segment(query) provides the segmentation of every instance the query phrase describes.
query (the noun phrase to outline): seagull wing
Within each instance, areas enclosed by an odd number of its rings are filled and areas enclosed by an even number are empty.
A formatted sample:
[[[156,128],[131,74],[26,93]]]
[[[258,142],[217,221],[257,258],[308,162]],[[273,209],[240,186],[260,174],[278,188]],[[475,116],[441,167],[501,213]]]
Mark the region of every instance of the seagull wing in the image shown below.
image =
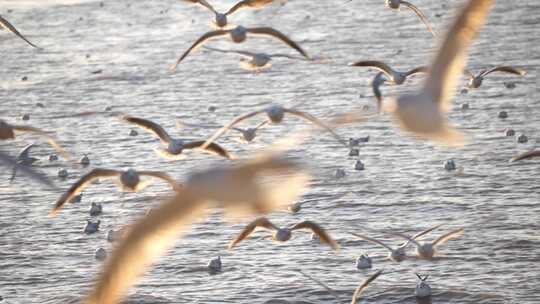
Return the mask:
[[[298,272],[307,278],[313,281],[324,288],[325,289],[333,296],[338,300],[340,299],[336,291],[331,288],[321,281],[311,276],[306,273],[302,272],[301,270],[297,270]]]
[[[160,125],[149,120],[148,120],[141,118],[129,116],[123,116],[122,119],[130,123],[135,124],[144,129],[152,133],[160,139],[162,143],[166,144],[171,143],[172,139],[166,131]]]
[[[221,156],[228,159],[234,159],[234,156],[231,154],[225,149],[216,143],[212,142],[207,146],[204,150],[213,154]],[[205,141],[192,141],[194,142],[185,143],[183,146],[188,149],[199,148],[205,144]]]
[[[238,236],[229,244],[228,248],[231,249],[237,244],[250,235],[255,229],[255,228],[260,227],[265,228],[269,230],[277,230],[278,228],[266,218],[262,217],[257,219],[252,222],[242,230]]]
[[[238,123],[246,119],[254,116],[261,113],[265,113],[265,111],[263,110],[253,112],[249,113],[239,116],[232,121],[228,124],[224,126],[211,136],[200,148],[205,149],[212,143],[216,140],[223,134],[232,127]]]
[[[255,8],[259,8],[273,2],[273,0],[243,0],[234,5],[231,9],[224,14],[226,15],[230,15],[242,8],[248,7]]]
[[[423,66],[422,67],[418,67],[411,70],[407,72],[406,71],[406,76],[408,76],[419,73],[429,73],[429,67]]]
[[[271,36],[280,40],[289,46],[297,51],[303,56],[308,59],[310,58],[308,54],[295,42],[282,33],[272,28],[268,27],[261,27],[257,28],[248,28],[247,31],[249,33],[259,35],[264,35]]]
[[[534,157],[540,157],[540,150],[534,150],[526,152],[525,152],[514,157],[509,161],[512,162],[513,162],[522,160]]]
[[[35,48],[39,48],[39,47],[35,45],[25,38],[13,25],[1,16],[0,17],[0,26],[11,32],[17,36],[22,39],[30,45]]]
[[[184,0],[185,2],[189,2],[195,4],[199,4],[207,8],[211,11],[216,14],[217,13],[213,7],[205,0]]]
[[[182,60],[190,54],[190,52],[196,48],[203,43],[210,39],[228,34],[231,31],[225,30],[217,30],[215,31],[211,31],[204,34],[197,40],[193,43],[191,47],[186,50],[182,55],[170,69],[175,70]]]
[[[309,221],[304,221],[299,223],[298,223],[292,227],[291,226],[291,231],[302,229],[308,229],[312,230],[315,234],[319,236],[322,242],[327,244],[333,248],[334,250],[338,250],[339,246],[336,241],[332,239],[328,233],[321,227],[317,224],[313,222]]]
[[[342,144],[348,147],[348,143],[344,140],[328,126],[318,119],[311,115],[307,113],[292,109],[284,109],[285,112],[298,116],[305,119],[322,128],[329,132],[332,136]]]
[[[238,50],[224,50],[222,49],[205,46],[203,46],[204,49],[208,49],[208,50],[220,52],[225,53],[232,53],[241,55],[246,57],[251,58],[257,54],[255,53],[246,51]]]
[[[21,170],[22,171],[33,179],[38,181],[45,185],[49,186],[50,187],[54,187],[54,184],[44,175],[35,171],[30,168],[24,166],[20,168]],[[15,164],[16,166],[16,160],[5,154],[1,152],[0,153],[0,164],[6,165],[11,165]]]
[[[386,74],[386,75],[389,79],[393,79],[393,75],[397,72],[391,68],[391,67],[384,63],[379,61],[358,61],[353,63],[349,64],[350,66],[361,67],[371,67],[376,69]]]
[[[522,69],[516,68],[509,66],[499,66],[485,71],[481,73],[481,76],[484,77],[491,73],[496,72],[501,72],[513,74],[522,76],[526,74],[526,71]]]
[[[395,232],[391,234],[394,235],[404,238],[404,239],[408,241],[399,247],[403,247],[406,246],[410,243],[412,243],[416,246],[421,246],[421,245],[416,239],[412,238],[409,236],[402,233],[396,232]]]
[[[363,235],[355,233],[350,233],[353,235],[360,238],[372,243],[374,243],[384,247],[390,251],[392,252],[395,250],[392,248],[380,241]]]
[[[254,129],[257,130],[268,124],[268,120],[266,120],[262,122],[257,125]]]
[[[28,159],[29,157],[30,150],[36,145],[34,144],[29,144],[21,150],[18,156],[18,160]]]
[[[58,143],[56,139],[47,132],[40,129],[28,126],[19,126],[11,125],[11,126],[15,131],[24,132],[36,133],[37,134],[46,137],[49,144],[60,154],[66,159],[69,160],[71,159],[69,155]]]
[[[422,231],[412,236],[412,239],[416,240],[417,239],[427,234],[445,224],[439,224],[432,227]]]
[[[458,237],[462,235],[464,231],[464,228],[460,228],[447,233],[441,236],[434,240],[432,244],[433,246],[434,247],[440,245],[441,245],[445,242],[451,239]]]
[[[400,3],[406,6],[415,12],[417,15],[425,25],[430,33],[435,37],[436,35],[433,29],[429,23],[426,17],[419,8],[410,3],[406,1],[401,0]]]
[[[163,172],[155,171],[138,171],[139,176],[140,175],[144,175],[149,176],[160,179],[166,182],[172,186],[173,190],[179,192],[182,186],[178,183],[169,175]]]
[[[450,109],[450,105],[456,88],[459,76],[462,74],[465,64],[467,55],[467,49],[485,21],[488,12],[494,1],[492,0],[471,0],[462,11],[448,32],[446,37],[437,54],[431,67],[429,76],[424,86],[425,93],[429,94],[440,107],[446,110]]]
[[[352,297],[351,304],[356,304],[357,302],[358,297],[360,296],[365,288],[380,275],[382,274],[383,270],[381,269],[372,275],[367,279],[360,283],[360,284],[356,289]]]
[[[104,177],[114,177],[118,176],[122,173],[116,170],[104,169],[96,168],[91,171],[83,176],[68,189],[57,201],[54,208],[51,211],[49,215],[54,216],[63,206],[67,202],[74,196],[76,195],[91,182],[96,179]]]

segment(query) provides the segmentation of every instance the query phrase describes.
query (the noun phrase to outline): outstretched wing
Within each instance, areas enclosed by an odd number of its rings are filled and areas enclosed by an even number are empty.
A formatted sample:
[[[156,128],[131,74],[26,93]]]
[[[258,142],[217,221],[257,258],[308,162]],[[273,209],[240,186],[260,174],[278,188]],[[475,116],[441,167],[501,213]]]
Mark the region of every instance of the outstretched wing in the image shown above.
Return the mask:
[[[69,160],[71,159],[69,155],[60,145],[54,137],[47,132],[40,129],[28,126],[21,126],[11,125],[11,126],[15,131],[24,132],[28,132],[37,134],[46,137],[49,144],[61,155],[66,159]]]
[[[522,76],[526,74],[526,71],[522,69],[509,66],[498,66],[485,71],[481,73],[482,78],[483,77],[491,73],[496,72],[501,72],[513,74]]]
[[[278,228],[266,218],[262,217],[257,219],[252,222],[242,230],[238,236],[229,244],[228,248],[231,249],[237,244],[250,235],[257,227],[261,227],[265,228],[269,230],[277,230]]]
[[[271,36],[280,40],[289,46],[297,51],[303,56],[308,59],[310,58],[306,51],[303,50],[298,44],[282,33],[272,28],[268,27],[260,27],[258,28],[250,28],[246,29],[248,33],[259,35],[264,35]]]
[[[232,121],[228,124],[224,126],[211,136],[200,148],[205,149],[212,143],[216,140],[223,134],[236,124],[246,119],[261,113],[265,113],[265,111],[263,110],[253,112],[249,113],[239,116]]]
[[[39,47],[35,45],[25,38],[13,25],[4,18],[1,15],[0,17],[0,26],[11,32],[17,36],[22,39],[30,45],[35,48],[39,48]]]
[[[378,240],[368,237],[367,236],[355,233],[350,233],[353,235],[360,238],[372,243],[377,244],[384,247],[390,251],[392,252],[395,250],[389,246]]]
[[[182,55],[170,69],[175,70],[182,60],[190,54],[190,52],[196,48],[203,43],[210,39],[224,35],[230,32],[227,30],[218,30],[214,31],[208,32],[204,34],[197,40],[193,43],[191,47],[186,50]]]
[[[177,192],[181,190],[182,186],[178,183],[169,175],[163,172],[155,171],[138,171],[139,176],[140,175],[144,175],[149,176],[160,179],[166,182],[171,185],[172,188]]]
[[[54,184],[44,175],[29,168],[25,166],[24,166],[20,168],[23,172],[31,177],[31,178],[36,180],[47,186],[52,187],[54,187]],[[5,154],[1,152],[0,153],[0,164],[7,166],[8,165],[16,165],[16,160]]]
[[[324,129],[330,133],[339,142],[345,146],[348,146],[348,143],[343,139],[328,126],[318,119],[311,115],[307,113],[300,111],[292,109],[284,109],[285,112],[301,117],[313,123],[319,127]]]
[[[384,63],[379,61],[359,61],[349,64],[350,66],[361,67],[371,67],[376,69],[386,74],[386,75],[389,79],[393,79],[393,74],[397,73],[391,68],[391,67]]]
[[[217,144],[212,142],[207,147],[202,150],[204,150],[213,154],[221,156],[228,159],[234,159],[234,156],[230,153],[224,148]],[[205,141],[192,141],[194,142],[185,143],[183,146],[188,149],[197,148],[199,148],[205,144]]]
[[[460,228],[452,231],[441,236],[434,240],[432,244],[433,246],[434,247],[440,245],[441,245],[445,242],[451,239],[458,237],[463,234],[464,230],[464,228]]]
[[[514,157],[509,161],[512,162],[513,162],[522,160],[534,157],[540,157],[540,150],[534,150],[526,152],[525,152]]]
[[[351,304],[356,304],[357,301],[359,296],[360,296],[365,288],[381,274],[382,274],[383,270],[381,269],[372,275],[367,279],[362,282],[361,283],[356,289],[352,297]]]
[[[406,71],[406,76],[408,76],[419,73],[428,73],[429,71],[429,67],[423,66],[421,66],[413,69],[407,72]]]
[[[78,194],[81,190],[94,180],[101,177],[113,177],[118,176],[122,173],[116,170],[104,169],[96,168],[91,171],[83,176],[68,189],[57,201],[54,207],[51,211],[49,215],[54,216],[63,206],[67,202],[74,196]]]
[[[189,2],[195,4],[199,4],[207,8],[214,13],[217,13],[213,7],[205,0],[184,0],[185,2]]]
[[[410,3],[406,1],[401,0],[400,3],[406,6],[415,12],[417,15],[425,25],[430,33],[435,37],[436,35],[433,29],[429,23],[426,17],[421,11],[419,8]]]
[[[300,270],[297,270],[298,272],[307,278],[313,281],[324,288],[333,296],[338,300],[340,299],[338,295],[335,290],[334,290],[321,281],[305,273]]]
[[[334,250],[338,250],[339,246],[336,241],[332,239],[328,233],[321,227],[317,224],[313,222],[309,221],[305,221],[298,223],[292,227],[291,226],[291,231],[292,231],[300,229],[308,229],[312,230],[315,234],[319,236],[322,242],[327,244],[333,248]]]
[[[203,46],[204,49],[208,49],[208,50],[220,52],[225,53],[232,53],[241,55],[246,57],[251,58],[257,54],[255,53],[246,51],[238,50],[224,50],[222,49],[205,46]]]
[[[242,8],[248,7],[255,8],[259,8],[264,6],[273,2],[273,0],[243,0],[234,5],[231,9],[224,14],[228,15],[232,14],[238,10]]]
[[[148,120],[141,118],[129,116],[123,116],[122,119],[130,123],[135,124],[144,129],[152,133],[160,139],[162,143],[169,144],[172,140],[172,139],[166,131],[160,125],[149,120]]]

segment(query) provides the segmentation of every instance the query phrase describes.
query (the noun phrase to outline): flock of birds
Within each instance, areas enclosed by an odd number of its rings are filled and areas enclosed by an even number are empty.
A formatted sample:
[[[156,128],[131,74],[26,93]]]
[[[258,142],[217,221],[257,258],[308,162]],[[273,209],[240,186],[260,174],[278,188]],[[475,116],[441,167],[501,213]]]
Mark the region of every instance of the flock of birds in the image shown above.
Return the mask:
[[[248,160],[239,160],[234,166],[209,170],[194,174],[182,185],[165,172],[96,168],[85,174],[59,197],[49,215],[54,216],[67,204],[81,201],[80,191],[97,179],[115,179],[123,191],[140,191],[148,184],[143,177],[162,180],[170,185],[173,193],[162,205],[150,211],[136,223],[120,231],[108,231],[107,240],[119,242],[111,256],[101,247],[96,252],[96,258],[108,261],[90,296],[86,299],[86,303],[116,303],[153,260],[171,246],[172,240],[207,207],[209,201],[217,201],[226,209],[248,211],[248,214],[265,214],[285,204],[295,213],[301,206],[291,203],[307,185],[307,173],[296,162],[283,158],[287,149],[303,140],[304,135],[287,137],[289,143],[276,144],[260,155]],[[401,128],[418,137],[449,146],[461,146],[467,141],[464,135],[448,122],[445,114],[450,108],[460,77],[464,75],[469,78],[468,88],[479,89],[485,77],[494,72],[525,75],[524,69],[508,66],[499,66],[484,70],[475,75],[465,67],[469,46],[482,26],[495,0],[469,0],[450,27],[431,65],[417,67],[407,71],[398,71],[381,61],[363,60],[349,64],[355,67],[369,67],[379,71],[372,83],[378,111],[392,113]],[[278,104],[240,115],[215,132],[210,138],[189,142],[174,138],[158,123],[143,118],[120,114],[112,114],[122,121],[144,129],[159,139],[165,147],[153,149],[159,156],[171,160],[185,158],[185,150],[194,149],[233,161],[234,155],[216,141],[227,131],[234,130],[240,133],[243,141],[247,143],[253,141],[261,128],[282,122],[286,115],[296,116],[311,123],[321,130],[328,133],[345,147],[354,147],[354,139],[345,140],[334,130],[341,124],[361,121],[366,118],[359,114],[357,119],[351,119],[349,114],[328,123],[294,107],[286,108]],[[210,39],[226,36],[236,43],[242,43],[250,36],[266,36],[279,40],[299,53],[302,57],[296,57],[284,54],[268,54],[236,50],[227,50],[205,47],[212,51],[237,54],[249,58],[245,67],[259,71],[269,66],[272,57],[285,57],[314,61],[302,47],[284,34],[270,27],[253,28],[231,25],[227,19],[241,8],[262,8],[275,0],[242,0],[224,13],[219,12],[205,0],[182,0],[208,8],[215,16],[215,30],[205,33],[182,54],[171,68],[176,70],[183,60]],[[436,256],[438,247],[447,241],[463,234],[464,229],[460,228],[444,233],[430,242],[420,242],[420,238],[443,225],[439,224],[412,236],[397,232],[386,233],[403,239],[403,243],[395,248],[373,237],[357,233],[351,235],[386,248],[390,260],[400,262],[408,257],[407,248],[414,244],[418,258],[430,260]],[[281,242],[289,241],[293,232],[300,229],[311,230],[314,238],[336,250],[340,246],[323,227],[313,221],[303,221],[288,227],[280,228],[265,217],[259,217],[246,226],[228,246],[231,250],[258,228],[263,228],[272,232],[272,239]],[[9,140],[27,132],[44,137],[60,155],[77,166],[87,167],[91,161],[86,155],[76,164],[51,131],[25,125],[15,125],[0,119],[0,140]],[[36,160],[29,154],[34,144],[29,144],[16,158],[0,151],[0,165],[12,168],[11,181],[19,172],[50,187],[57,188],[48,178],[31,167]],[[428,74],[424,85],[418,92],[391,98],[383,98],[381,88],[382,84],[403,85],[408,77],[417,73]],[[415,12],[433,36],[438,37],[421,10],[409,2],[397,0],[385,0],[388,8],[399,9],[401,3]],[[424,277],[417,274],[419,281],[416,287],[416,296],[422,298],[431,296],[431,290]],[[24,37],[12,24],[0,16],[0,25],[33,47],[38,47]],[[237,127],[238,123],[260,114],[267,116],[257,126],[244,129]],[[355,303],[365,287],[384,272],[379,270],[362,282],[354,294],[351,303]],[[374,263],[366,253],[357,259],[357,269],[371,269]],[[540,150],[532,150],[515,156],[511,162],[540,156]],[[222,260],[218,257],[209,261],[208,268],[211,272],[221,272]],[[84,233],[99,232],[99,222],[88,221]],[[92,203],[90,213],[93,217],[103,212],[100,204]],[[271,177],[272,183],[259,184],[258,176]],[[323,283],[303,273],[307,277],[332,290]],[[50,161],[57,160],[57,155],[51,155]],[[448,171],[456,168],[449,162]],[[68,174],[59,170],[59,177]],[[84,112],[81,116],[97,114]]]

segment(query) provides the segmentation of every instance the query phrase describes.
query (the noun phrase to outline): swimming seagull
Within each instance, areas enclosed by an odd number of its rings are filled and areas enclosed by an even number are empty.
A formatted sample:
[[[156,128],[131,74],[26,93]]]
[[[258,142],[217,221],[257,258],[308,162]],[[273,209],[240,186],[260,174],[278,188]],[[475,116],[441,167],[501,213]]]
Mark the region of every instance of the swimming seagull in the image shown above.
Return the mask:
[[[466,69],[465,73],[469,78],[468,87],[472,89],[478,88],[481,86],[484,79],[488,74],[495,72],[502,72],[517,75],[524,76],[526,73],[526,71],[522,69],[516,68],[509,66],[498,66],[493,68],[484,70],[479,73],[475,75],[470,71]]]
[[[36,180],[47,186],[54,187],[53,183],[46,176],[27,167],[21,167],[20,170],[31,178]],[[17,160],[8,155],[3,153],[4,152],[0,152],[0,165],[8,166],[9,165],[16,165],[17,161]]]
[[[4,140],[13,139],[16,137],[16,132],[27,132],[36,134],[47,138],[47,140],[51,146],[63,156],[67,159],[70,159],[69,155],[65,151],[57,142],[55,138],[48,134],[51,132],[47,132],[40,129],[29,126],[12,125],[8,123],[1,119],[0,120],[0,140]]]
[[[352,297],[351,304],[356,304],[359,296],[360,296],[366,287],[379,276],[382,274],[383,270],[379,270],[369,277],[369,278],[362,282],[360,284],[355,291]]]
[[[273,2],[273,0],[244,0],[237,3],[225,13],[220,13],[215,10],[212,5],[211,5],[205,0],[183,0],[186,2],[197,4],[197,3],[205,7],[215,14],[215,19],[214,24],[219,28],[225,28],[228,24],[227,16],[231,15],[240,9],[248,7],[253,8],[260,8],[264,6]]]
[[[436,36],[436,35],[434,31],[428,21],[426,17],[419,8],[414,5],[413,4],[406,1],[400,0],[386,0],[386,6],[390,8],[395,10],[399,10],[401,4],[402,4],[413,10],[425,25],[430,33],[434,36]]]
[[[268,121],[274,124],[278,124],[283,120],[285,113],[288,113],[302,118],[307,120],[331,133],[331,135],[344,145],[347,146],[347,142],[338,135],[328,126],[321,121],[310,114],[293,109],[285,108],[279,105],[271,105],[265,109],[245,114],[239,116],[216,132],[213,136],[208,139],[202,147],[203,148],[210,145],[228,130],[238,123],[244,120],[259,114],[264,113],[268,116]]]
[[[494,1],[490,0],[470,0],[450,29],[432,65],[423,89],[415,94],[409,95],[402,95],[383,104],[383,110],[394,114],[402,128],[423,138],[433,140],[444,145],[462,145],[465,140],[462,133],[449,124],[444,113],[449,110],[459,76],[463,73],[468,47],[485,21],[488,12]]]
[[[140,176],[148,176],[161,179],[170,184],[175,191],[179,191],[181,187],[175,180],[166,173],[154,171],[136,171],[133,169],[129,169],[125,171],[96,168],[83,176],[66,191],[58,200],[50,213],[52,217],[62,208],[64,204],[81,191],[89,184],[96,179],[101,178],[119,178],[120,186],[125,191],[137,192],[147,186],[147,183],[141,181]]]
[[[406,259],[406,255],[405,250],[409,243],[409,241],[404,243],[395,249],[376,239],[368,237],[364,235],[355,233],[350,233],[353,235],[360,238],[372,243],[377,244],[386,248],[389,252],[388,258],[393,261],[400,262]],[[414,240],[434,230],[443,224],[438,225],[434,226],[418,233],[411,238]]]
[[[273,239],[277,241],[282,242],[288,241],[291,237],[293,231],[301,229],[309,229],[319,236],[322,242],[327,244],[335,250],[339,248],[338,244],[327,234],[325,230],[318,225],[313,222],[309,221],[304,221],[297,224],[289,228],[279,228],[272,223],[266,218],[262,217],[257,219],[252,222],[242,230],[240,234],[228,245],[229,249],[232,249],[237,244],[247,237],[258,227],[264,228],[268,230],[273,230]]]
[[[391,67],[384,63],[379,61],[356,61],[358,62],[351,63],[350,66],[361,67],[369,67],[377,69],[381,72],[375,78],[372,83],[372,87],[375,95],[377,99],[377,105],[380,112],[382,101],[382,97],[379,88],[384,82],[389,82],[395,85],[400,85],[404,83],[408,76],[419,73],[428,73],[428,68],[423,66],[412,69],[408,71],[403,72],[392,69]],[[384,76],[380,74],[384,72]]]
[[[233,159],[233,156],[226,150],[219,145],[214,143],[208,145],[203,148],[204,141],[200,141],[186,142],[182,140],[173,138],[159,125],[149,120],[130,116],[123,116],[122,119],[130,123],[135,124],[157,136],[163,144],[167,145],[167,149],[153,149],[157,154],[168,159],[181,159],[184,155],[181,153],[186,149],[191,149],[198,148],[210,153],[224,157],[228,159]]]
[[[0,17],[0,28],[4,28],[5,30],[9,31],[17,36],[22,39],[30,45],[35,48],[39,48],[39,47],[35,45],[25,38],[13,25],[1,16]]]
[[[426,276],[422,278],[417,272],[416,275],[420,281],[418,283],[415,288],[415,296],[421,298],[426,297],[430,297],[431,295],[431,288],[427,282],[426,284],[427,278],[428,280],[429,275],[426,275]]]
[[[247,28],[240,26],[236,26],[235,28],[228,30],[219,30],[208,32],[203,35],[188,48],[171,68],[171,70],[175,70],[177,66],[181,63],[184,58],[188,56],[191,52],[193,50],[208,40],[228,34],[232,41],[236,43],[243,43],[247,38],[248,34],[269,36],[278,39],[299,52],[300,54],[309,59],[308,54],[295,42],[280,32],[274,29],[269,27]]]
[[[230,53],[237,54],[242,56],[247,59],[241,61],[241,65],[244,69],[249,70],[258,71],[265,68],[269,68],[271,65],[270,61],[274,58],[280,58],[298,59],[302,60],[304,59],[284,54],[278,54],[256,53],[247,51],[237,50],[225,50],[204,46],[204,48],[213,51],[224,53]]]
[[[532,151],[525,152],[514,157],[510,160],[510,162],[514,162],[518,161],[535,157],[540,157],[540,150],[530,150]]]
[[[38,161],[38,159],[30,156],[29,154],[32,147],[34,147],[34,144],[30,144],[23,148],[20,152],[14,165],[12,170],[12,174],[10,178],[10,182],[12,182],[15,178],[17,171],[20,167],[26,167],[31,166],[34,162]]]
[[[400,233],[396,233],[396,235],[400,236],[408,240],[407,244],[410,242],[417,246],[417,253],[419,257],[427,259],[432,259],[436,252],[436,247],[444,243],[449,240],[457,237],[463,234],[465,228],[461,228],[452,231],[441,236],[436,239],[432,242],[425,242],[421,243],[417,242],[414,238],[411,238],[405,235]]]

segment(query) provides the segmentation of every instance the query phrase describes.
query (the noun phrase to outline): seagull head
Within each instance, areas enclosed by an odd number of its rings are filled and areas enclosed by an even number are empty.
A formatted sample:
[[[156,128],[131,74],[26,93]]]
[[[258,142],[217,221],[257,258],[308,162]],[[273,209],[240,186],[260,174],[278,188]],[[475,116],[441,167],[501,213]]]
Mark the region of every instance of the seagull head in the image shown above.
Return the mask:
[[[227,17],[225,14],[220,13],[216,13],[215,18],[215,23],[219,28],[223,28],[224,27],[228,24]]]
[[[472,89],[477,88],[478,88],[482,85],[483,79],[484,78],[480,76],[470,77],[468,84],[468,87]]]
[[[236,43],[240,43],[246,40],[247,36],[247,30],[245,27],[241,26],[238,26],[231,30],[230,31],[231,39]]]
[[[287,228],[281,228],[277,230],[274,236],[275,240],[282,242],[284,242],[290,239],[291,237],[291,230]]]
[[[168,151],[172,154],[177,155],[182,153],[184,148],[182,140],[172,140],[168,145]]]
[[[391,8],[394,9],[399,9],[400,5],[400,0],[386,0],[386,6]]]
[[[266,110],[266,112],[269,118],[272,123],[280,123],[283,119],[285,111],[284,110],[281,106],[277,105],[273,105]]]

